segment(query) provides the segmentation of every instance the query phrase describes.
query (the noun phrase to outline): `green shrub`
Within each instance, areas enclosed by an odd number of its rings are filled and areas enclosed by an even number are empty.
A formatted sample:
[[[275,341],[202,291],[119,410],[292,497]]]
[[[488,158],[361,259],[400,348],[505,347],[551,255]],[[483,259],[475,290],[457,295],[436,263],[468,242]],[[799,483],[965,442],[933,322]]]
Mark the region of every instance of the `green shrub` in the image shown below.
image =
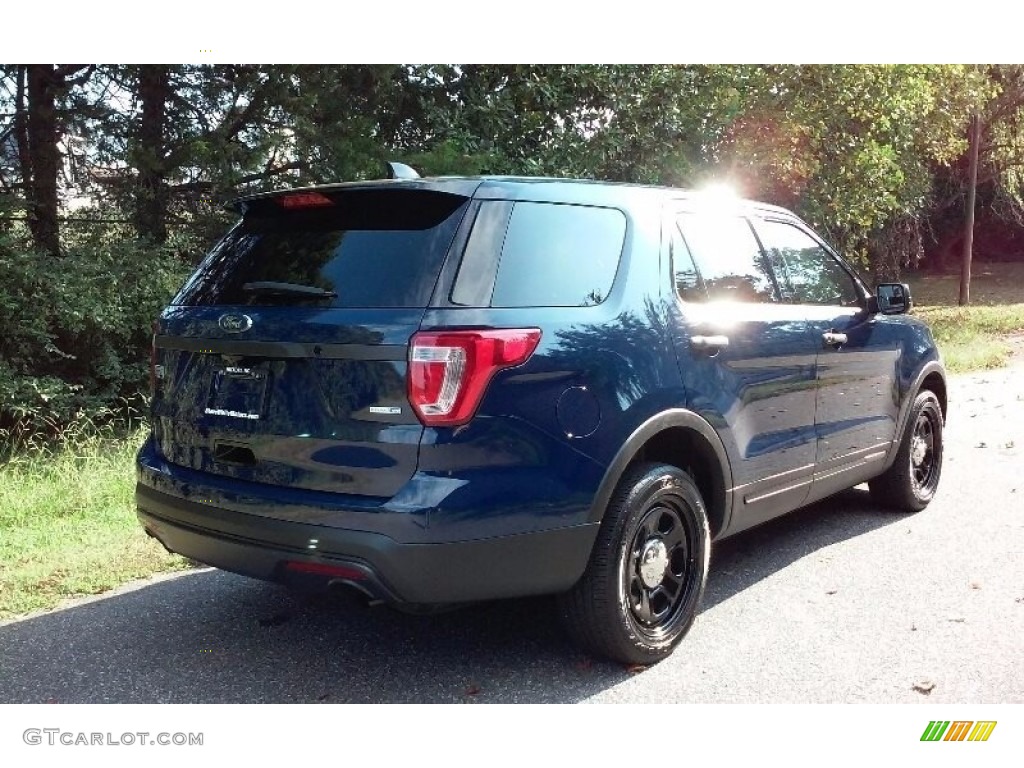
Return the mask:
[[[33,250],[24,229],[15,227],[0,234],[0,426],[67,423],[82,415],[94,418],[119,400],[145,390],[148,378],[148,348],[152,322],[192,268],[181,254],[192,251],[188,241],[176,240],[162,246],[151,246],[133,239],[127,229],[106,225],[92,225],[65,238],[63,255],[56,259]]]

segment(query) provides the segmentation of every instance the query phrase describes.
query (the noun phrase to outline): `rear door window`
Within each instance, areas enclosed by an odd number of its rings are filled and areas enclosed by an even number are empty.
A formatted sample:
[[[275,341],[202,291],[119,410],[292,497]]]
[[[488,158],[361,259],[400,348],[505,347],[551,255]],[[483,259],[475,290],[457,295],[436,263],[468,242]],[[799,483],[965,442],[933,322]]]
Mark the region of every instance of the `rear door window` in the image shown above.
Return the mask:
[[[172,303],[183,305],[269,305],[296,302],[296,297],[248,290],[244,286],[253,283],[281,283],[318,288],[338,294],[334,298],[318,300],[318,305],[351,308],[418,308],[427,306],[444,259],[468,203],[465,197],[444,193],[408,190],[351,190],[337,195],[331,204],[310,209],[270,211],[265,204],[260,215],[244,218],[212,251]]]
[[[681,300],[691,302],[698,302],[705,301],[707,297],[704,286],[688,247],[678,228],[673,228],[670,245],[676,291]]]
[[[708,301],[778,302],[778,295],[767,263],[748,221],[740,216],[697,213],[681,213],[678,221],[688,249],[703,281]]]
[[[624,214],[616,209],[550,203],[485,201],[476,220],[452,295],[453,303],[477,306],[504,307],[554,306],[590,306],[599,304],[607,297],[615,278],[625,238],[626,222]]]

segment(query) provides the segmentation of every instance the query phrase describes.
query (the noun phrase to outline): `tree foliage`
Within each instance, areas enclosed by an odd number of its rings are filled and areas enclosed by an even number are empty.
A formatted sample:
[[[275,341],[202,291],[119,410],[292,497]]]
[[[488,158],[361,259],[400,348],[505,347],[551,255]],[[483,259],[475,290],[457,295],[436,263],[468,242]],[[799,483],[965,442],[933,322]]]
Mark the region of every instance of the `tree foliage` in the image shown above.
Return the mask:
[[[1024,195],[1023,67],[1003,66],[487,65],[0,65],[0,329],[0,411],[6,418],[56,410],[68,412],[132,393],[144,382],[144,351],[149,321],[229,218],[222,203],[243,192],[379,176],[387,159],[403,160],[429,175],[486,173],[566,176],[686,186],[726,180],[747,196],[795,208],[851,257],[879,277],[928,260],[941,262],[957,236],[963,206],[967,125],[973,113],[983,122],[979,204],[989,215],[1016,222]]]

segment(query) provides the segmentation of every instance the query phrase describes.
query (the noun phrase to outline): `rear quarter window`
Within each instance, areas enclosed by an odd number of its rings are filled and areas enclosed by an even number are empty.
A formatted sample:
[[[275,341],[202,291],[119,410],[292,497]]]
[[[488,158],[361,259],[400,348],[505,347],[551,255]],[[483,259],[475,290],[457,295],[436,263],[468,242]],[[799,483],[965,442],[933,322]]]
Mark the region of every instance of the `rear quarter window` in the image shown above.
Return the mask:
[[[626,225],[625,215],[617,209],[536,202],[485,202],[481,205],[452,294],[452,301],[457,304],[498,307],[561,306],[592,306],[604,301],[612,287],[624,244]]]

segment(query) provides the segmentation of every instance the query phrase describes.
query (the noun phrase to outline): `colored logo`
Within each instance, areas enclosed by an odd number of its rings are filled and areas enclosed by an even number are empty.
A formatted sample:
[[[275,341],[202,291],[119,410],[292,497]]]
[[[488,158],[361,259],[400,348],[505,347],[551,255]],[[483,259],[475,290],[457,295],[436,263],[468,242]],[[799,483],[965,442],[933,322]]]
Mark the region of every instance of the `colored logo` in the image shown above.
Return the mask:
[[[987,741],[995,728],[997,721],[930,721],[920,740],[925,741]]]

